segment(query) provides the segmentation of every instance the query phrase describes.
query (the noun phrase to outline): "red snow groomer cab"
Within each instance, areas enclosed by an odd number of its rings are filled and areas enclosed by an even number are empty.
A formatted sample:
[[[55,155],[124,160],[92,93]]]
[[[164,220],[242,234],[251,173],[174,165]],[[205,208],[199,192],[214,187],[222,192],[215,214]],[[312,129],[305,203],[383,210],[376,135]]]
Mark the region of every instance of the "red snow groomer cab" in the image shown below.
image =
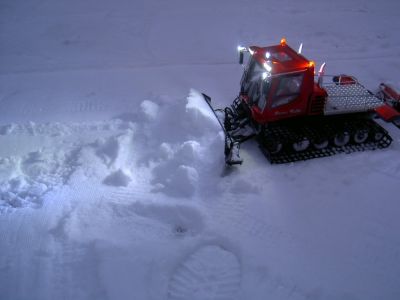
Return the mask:
[[[315,75],[315,64],[301,54],[302,44],[297,52],[287,45],[286,40],[282,39],[280,44],[267,47],[238,47],[240,64],[243,64],[244,52],[250,55],[242,77],[239,95],[228,108],[213,110],[225,132],[225,160],[228,165],[243,163],[239,153],[240,144],[255,136],[261,149],[271,163],[283,163],[333,155],[342,152],[346,153],[388,147],[392,140],[387,131],[374,121],[374,117],[378,115],[387,121],[392,121],[400,117],[400,113],[392,106],[388,105],[383,97],[379,97],[368,90],[353,77],[345,75],[329,76],[324,74],[325,63],[320,67],[319,72]],[[210,96],[204,95],[207,102],[212,109]]]

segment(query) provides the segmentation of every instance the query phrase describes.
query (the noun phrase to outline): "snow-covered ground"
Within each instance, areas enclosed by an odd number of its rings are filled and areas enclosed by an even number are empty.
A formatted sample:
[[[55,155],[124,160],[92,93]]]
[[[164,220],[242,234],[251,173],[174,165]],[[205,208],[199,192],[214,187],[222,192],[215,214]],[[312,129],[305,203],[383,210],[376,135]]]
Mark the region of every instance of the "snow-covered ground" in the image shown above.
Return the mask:
[[[237,63],[236,45],[275,45],[283,35],[294,48],[303,41],[303,53],[318,65],[326,61],[328,74],[345,73],[354,75],[371,90],[384,80],[400,87],[399,1],[339,0],[335,1],[253,0],[188,1],[178,0],[117,1],[39,0],[23,1],[1,0],[0,8],[0,300],[42,299],[294,299],[323,300],[400,299],[400,208],[399,199],[400,165],[400,131],[391,124],[383,124],[394,140],[387,150],[355,153],[283,165],[270,165],[252,141],[242,146],[243,166],[227,169],[224,165],[222,133],[216,121],[205,107],[199,92],[207,92],[217,107],[227,106],[237,94],[242,68]]]

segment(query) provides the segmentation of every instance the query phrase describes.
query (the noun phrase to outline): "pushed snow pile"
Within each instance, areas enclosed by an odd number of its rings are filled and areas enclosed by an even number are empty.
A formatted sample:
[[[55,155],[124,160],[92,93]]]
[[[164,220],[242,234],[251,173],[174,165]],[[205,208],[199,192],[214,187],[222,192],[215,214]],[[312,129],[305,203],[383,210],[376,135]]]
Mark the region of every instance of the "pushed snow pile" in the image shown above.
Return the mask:
[[[157,115],[158,115],[159,107],[157,104],[148,100],[146,100],[141,103],[141,108],[144,114],[149,120],[153,120],[156,119]]]
[[[2,148],[0,155],[0,211],[21,207],[40,207],[47,192],[61,186],[79,184],[83,181],[89,181],[111,187],[128,187],[135,184],[148,185],[148,191],[159,192],[174,197],[190,197],[194,195],[204,173],[213,163],[215,159],[222,159],[222,155],[214,155],[221,152],[222,137],[217,121],[203,100],[202,95],[192,90],[187,100],[177,100],[166,97],[142,101],[138,112],[131,114],[129,119],[118,117],[104,122],[71,124],[48,123],[40,124],[31,123],[24,125],[11,124],[0,128]]]
[[[18,207],[31,206],[36,207],[40,205],[42,201],[42,196],[52,187],[64,184],[70,173],[72,165],[65,164],[68,159],[68,154],[63,151],[55,152],[45,149],[33,151],[21,156],[12,156],[0,159],[0,210],[5,206]]]
[[[138,163],[151,165],[153,192],[161,192],[174,197],[189,197],[194,195],[203,173],[207,170],[208,177],[216,172],[209,169],[216,160],[222,161],[222,138],[219,125],[213,114],[204,101],[203,96],[195,90],[191,90],[186,102],[182,101],[173,101],[167,98],[158,99],[154,102],[146,101],[142,103],[141,107],[145,114],[151,116],[142,123],[138,130],[140,144],[146,148],[142,152],[142,156]]]

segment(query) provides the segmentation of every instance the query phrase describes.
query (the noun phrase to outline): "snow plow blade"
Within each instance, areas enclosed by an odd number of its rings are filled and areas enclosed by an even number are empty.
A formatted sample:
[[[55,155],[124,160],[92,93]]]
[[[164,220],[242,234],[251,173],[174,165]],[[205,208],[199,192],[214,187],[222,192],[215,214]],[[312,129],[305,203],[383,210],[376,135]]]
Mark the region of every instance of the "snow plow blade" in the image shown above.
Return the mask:
[[[211,97],[203,93],[202,94],[202,95],[205,101],[206,102],[216,118],[222,129],[224,133],[225,137],[225,162],[226,164],[231,166],[232,165],[242,164],[243,160],[239,155],[240,143],[234,140],[231,136],[227,131],[224,125],[224,120],[225,119],[221,120],[221,116],[217,115],[219,111],[221,114],[225,114],[224,110],[220,109],[214,109],[211,103]]]

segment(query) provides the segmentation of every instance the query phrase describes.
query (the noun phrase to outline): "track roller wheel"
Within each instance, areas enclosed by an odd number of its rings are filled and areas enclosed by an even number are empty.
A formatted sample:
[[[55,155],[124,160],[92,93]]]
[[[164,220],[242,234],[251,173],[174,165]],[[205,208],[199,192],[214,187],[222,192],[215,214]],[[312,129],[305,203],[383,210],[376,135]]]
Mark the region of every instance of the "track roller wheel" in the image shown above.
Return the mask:
[[[336,134],[334,138],[334,142],[335,146],[341,147],[346,145],[350,140],[350,135],[349,133],[345,131],[346,132],[341,132]]]
[[[323,149],[327,147],[329,143],[328,139],[321,138],[313,142],[313,144],[314,148],[315,148],[319,150]]]
[[[368,130],[366,129],[357,129],[354,133],[353,138],[354,142],[358,144],[364,143],[367,139],[369,135]]]
[[[384,133],[380,131],[376,131],[373,135],[373,138],[375,142],[379,142],[384,137]]]
[[[309,147],[310,143],[309,139],[305,138],[303,138],[303,139],[297,142],[293,143],[293,148],[296,152],[300,152],[305,150]]]
[[[279,140],[275,138],[272,136],[268,136],[265,138],[264,145],[265,147],[270,154],[275,154],[279,153],[282,149],[283,147],[283,143]]]

